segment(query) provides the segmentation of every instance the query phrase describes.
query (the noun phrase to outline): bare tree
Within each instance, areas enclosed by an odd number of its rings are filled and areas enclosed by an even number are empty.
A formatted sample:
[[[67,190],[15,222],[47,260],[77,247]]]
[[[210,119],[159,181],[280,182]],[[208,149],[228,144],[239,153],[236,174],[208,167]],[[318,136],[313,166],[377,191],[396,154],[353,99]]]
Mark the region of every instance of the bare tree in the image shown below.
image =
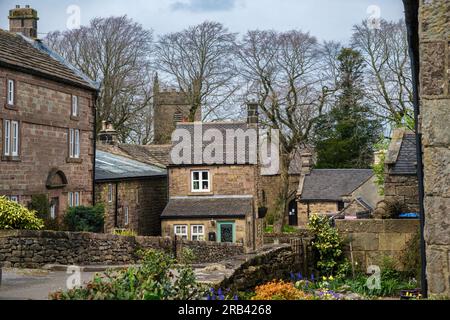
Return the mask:
[[[360,24],[354,26],[354,31],[352,39],[352,44],[354,48],[361,52],[369,70],[365,76],[366,81],[365,88],[367,103],[372,106],[372,113],[381,118],[391,125],[409,125],[413,130],[412,124],[413,114],[412,97],[412,80],[410,62],[408,50],[407,35],[406,26],[403,20],[396,22],[381,21],[379,29],[374,29],[366,19]]]
[[[261,125],[279,130],[280,150],[280,170],[281,184],[275,214],[275,229],[280,233],[288,207],[288,201],[294,191],[289,190],[289,166],[295,151],[307,144],[315,121],[322,113],[328,97],[333,93],[328,80],[323,72],[326,62],[322,57],[324,49],[333,51],[331,46],[321,48],[314,37],[300,31],[279,32],[273,31],[249,31],[238,45],[237,55],[242,64],[241,71],[244,78],[250,83],[248,96],[257,98],[261,112]]]
[[[164,35],[159,38],[156,45],[156,65],[159,70],[168,77],[168,81],[175,82],[181,91],[186,93],[191,105],[189,120],[193,122],[197,110],[202,107],[203,119],[214,119],[224,117],[224,112],[229,107],[228,103],[238,88],[234,80],[237,73],[235,65],[232,59],[232,50],[236,35],[228,31],[222,24],[214,22],[205,22],[181,31]]]
[[[152,31],[145,30],[141,25],[124,16],[120,17],[100,18],[93,19],[89,25],[73,30],[49,33],[45,40],[51,47],[93,80],[101,84],[99,97],[97,103],[97,129],[102,120],[108,120],[112,122],[119,134],[121,141],[129,141],[140,142],[149,141],[146,137],[151,135],[151,118],[152,76],[151,62],[150,58],[152,53]]]

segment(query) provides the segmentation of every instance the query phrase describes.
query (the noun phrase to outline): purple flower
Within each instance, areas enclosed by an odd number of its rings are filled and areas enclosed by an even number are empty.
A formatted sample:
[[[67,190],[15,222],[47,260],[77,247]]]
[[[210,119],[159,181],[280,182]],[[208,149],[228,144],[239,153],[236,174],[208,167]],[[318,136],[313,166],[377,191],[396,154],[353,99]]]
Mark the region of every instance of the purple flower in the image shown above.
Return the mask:
[[[311,274],[311,281],[314,282],[315,281],[314,274]]]
[[[234,295],[233,298],[233,300],[238,300],[238,295]]]
[[[291,280],[295,280],[295,277],[293,273],[291,271],[290,274],[290,278]]]
[[[221,288],[219,288],[217,293],[219,296],[223,295],[223,292]]]
[[[301,272],[297,273],[297,278],[298,280],[302,280],[303,278],[301,273],[299,273]]]

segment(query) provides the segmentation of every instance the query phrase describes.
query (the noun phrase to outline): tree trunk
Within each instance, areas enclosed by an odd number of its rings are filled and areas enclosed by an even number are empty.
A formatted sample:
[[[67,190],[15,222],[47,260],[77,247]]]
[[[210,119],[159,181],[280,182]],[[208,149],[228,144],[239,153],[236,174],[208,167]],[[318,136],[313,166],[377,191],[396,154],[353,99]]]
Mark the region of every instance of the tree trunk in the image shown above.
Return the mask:
[[[285,154],[280,154],[280,189],[276,203],[274,222],[274,233],[280,233],[282,232],[285,219],[288,209],[289,182],[289,155]]]

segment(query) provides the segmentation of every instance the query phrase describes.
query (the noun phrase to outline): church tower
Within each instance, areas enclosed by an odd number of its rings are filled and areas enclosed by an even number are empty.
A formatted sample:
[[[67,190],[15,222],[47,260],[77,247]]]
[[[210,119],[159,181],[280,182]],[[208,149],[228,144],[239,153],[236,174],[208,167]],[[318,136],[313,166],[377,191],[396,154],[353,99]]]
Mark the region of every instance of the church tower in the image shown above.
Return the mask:
[[[153,91],[153,105],[154,115],[153,119],[154,129],[154,135],[153,144],[161,145],[166,144],[171,144],[171,137],[177,123],[188,121],[191,106],[188,97],[185,93],[175,89],[161,89],[159,84],[158,75],[156,75],[154,80]],[[195,121],[201,121],[201,110],[198,110],[195,117]]]

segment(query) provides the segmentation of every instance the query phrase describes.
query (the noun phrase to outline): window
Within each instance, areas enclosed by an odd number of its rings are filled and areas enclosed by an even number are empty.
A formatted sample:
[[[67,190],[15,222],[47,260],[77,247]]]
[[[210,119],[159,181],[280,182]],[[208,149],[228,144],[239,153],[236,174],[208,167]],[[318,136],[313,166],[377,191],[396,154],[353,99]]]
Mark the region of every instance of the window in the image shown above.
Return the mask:
[[[13,106],[15,101],[15,95],[14,97],[15,89],[15,84],[14,80],[8,80],[7,83],[8,81],[7,89],[8,87],[7,98],[7,104],[11,106]]]
[[[129,208],[127,207],[126,206],[124,211],[125,213],[124,222],[126,226],[129,224]]]
[[[112,184],[108,184],[108,202],[111,203],[112,203],[113,199],[113,186]]]
[[[13,156],[17,157],[19,154],[19,137],[20,133],[19,126],[19,122],[17,121],[5,120],[4,123],[4,155],[7,156]]]
[[[195,192],[209,192],[210,190],[209,171],[192,171],[192,191]]]
[[[80,131],[77,129],[69,129],[69,157],[72,158],[78,159],[80,156]]]
[[[76,207],[80,205],[81,201],[81,193],[79,192],[69,192],[68,197],[69,207]]]
[[[56,220],[56,203],[52,203],[50,209],[50,218],[54,220],[55,218]]]
[[[18,204],[19,200],[19,196],[15,195],[11,195],[13,196],[7,196],[7,200],[8,198],[10,201],[17,202]]]
[[[174,234],[182,239],[187,240],[188,238],[187,225],[175,225],[174,228]]]
[[[78,115],[78,96],[73,95],[72,98],[72,102],[71,115],[75,117],[79,116]]]
[[[191,228],[191,240],[194,241],[203,241],[204,239],[204,226],[202,225],[192,225]]]

